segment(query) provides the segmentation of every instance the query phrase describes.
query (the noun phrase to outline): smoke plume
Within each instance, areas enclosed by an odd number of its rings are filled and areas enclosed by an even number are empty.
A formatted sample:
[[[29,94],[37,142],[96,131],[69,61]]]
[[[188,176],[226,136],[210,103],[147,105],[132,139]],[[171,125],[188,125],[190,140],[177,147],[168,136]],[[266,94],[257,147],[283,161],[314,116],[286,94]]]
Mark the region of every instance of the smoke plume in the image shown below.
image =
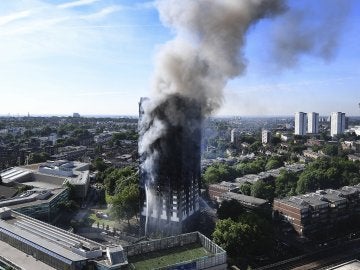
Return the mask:
[[[198,207],[198,198],[196,194],[199,187],[200,171],[201,130],[204,118],[221,106],[223,98],[222,91],[228,80],[240,75],[244,72],[247,62],[242,52],[246,34],[249,28],[262,18],[274,16],[284,11],[285,6],[282,0],[160,0],[156,3],[162,22],[173,30],[175,38],[161,47],[157,57],[152,97],[150,101],[141,103],[141,109],[139,149],[141,164],[142,186],[146,193],[146,217],[145,234],[148,227],[149,217],[158,217],[158,222],[153,226],[159,228],[160,220],[159,213],[168,219],[174,213],[168,209],[164,209],[164,204],[168,204],[168,208],[173,208],[170,203],[174,197],[178,198],[177,205],[185,205],[178,217],[191,215]]]
[[[314,24],[311,15],[304,11],[289,11],[283,0],[158,0],[156,4],[162,22],[173,31],[174,39],[160,47],[156,60],[156,68],[153,83],[153,92],[150,101],[141,103],[139,152],[141,160],[142,185],[147,197],[146,224],[150,215],[155,218],[159,212],[168,219],[173,214],[172,210],[164,210],[165,203],[172,209],[171,201],[173,197],[181,198],[192,210],[196,203],[192,187],[199,187],[201,128],[204,118],[220,107],[223,100],[223,89],[228,81],[244,73],[247,63],[243,50],[248,30],[261,19],[279,16],[280,26],[276,28],[273,36],[268,40],[277,64],[282,67],[291,67],[297,64],[299,57],[304,54],[312,54],[329,60],[334,54],[337,44],[338,37],[341,32],[342,20],[348,10],[343,6],[344,1],[329,0],[322,3],[332,3],[322,10],[320,23]],[[336,19],[337,23],[329,24],[329,20]],[[187,196],[178,195],[183,192]],[[168,194],[158,196],[162,193]]]
[[[284,15],[280,16],[274,24],[272,35],[269,39],[271,48],[271,55],[273,63],[280,68],[291,68],[296,66],[302,56],[307,55],[318,57],[327,61],[332,60],[335,56],[344,27],[346,19],[351,7],[351,1],[331,0],[320,0],[314,1],[317,7],[306,6],[302,9],[296,8],[289,10]]]
[[[205,117],[221,106],[223,99],[222,90],[225,86],[227,81],[243,73],[247,62],[241,50],[245,44],[245,39],[248,29],[262,18],[274,16],[284,11],[286,7],[283,1],[279,0],[181,0],[160,0],[156,2],[162,22],[173,30],[175,38],[161,47],[157,57],[156,66],[151,104],[144,107],[145,113],[143,123],[153,122],[151,126],[146,125],[140,144],[140,154],[148,151],[147,147],[165,132],[167,123],[151,117],[151,113],[158,104],[172,95],[178,95],[196,101],[202,109],[201,117]],[[172,110],[169,108],[167,112],[167,118],[169,122],[174,123],[181,121],[181,111]]]

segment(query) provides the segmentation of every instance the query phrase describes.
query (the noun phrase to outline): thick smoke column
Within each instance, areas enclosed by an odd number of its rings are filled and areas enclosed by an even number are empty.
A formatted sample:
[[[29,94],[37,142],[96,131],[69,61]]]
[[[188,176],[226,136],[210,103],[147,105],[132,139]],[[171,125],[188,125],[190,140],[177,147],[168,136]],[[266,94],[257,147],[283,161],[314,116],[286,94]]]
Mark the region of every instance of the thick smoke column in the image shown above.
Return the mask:
[[[228,80],[240,75],[245,69],[247,62],[243,55],[241,50],[245,43],[245,37],[249,28],[262,18],[272,16],[284,11],[285,7],[282,0],[187,0],[183,1],[173,0],[159,0],[157,4],[162,22],[176,33],[176,37],[162,47],[158,56],[154,84],[154,93],[156,97],[162,99],[169,95],[176,93],[197,101],[201,105],[204,115],[208,115],[222,104],[222,90]]]
[[[203,119],[214,111],[221,105],[223,97],[222,91],[228,80],[244,73],[246,62],[241,50],[245,43],[245,37],[249,28],[262,18],[274,16],[284,11],[284,3],[280,0],[160,0],[156,3],[162,22],[173,30],[176,35],[174,39],[161,47],[157,59],[153,90],[153,95],[150,102],[145,102],[141,105],[143,111],[140,122],[140,134],[139,151],[141,158],[142,186],[146,191],[146,224],[151,214],[154,218],[163,210],[163,217],[168,216],[161,205],[172,199],[173,195],[159,198],[158,193],[175,192],[183,192],[190,195],[174,197],[185,198],[183,204],[193,210],[195,204],[192,198],[197,196],[191,193],[199,188],[201,128]]]

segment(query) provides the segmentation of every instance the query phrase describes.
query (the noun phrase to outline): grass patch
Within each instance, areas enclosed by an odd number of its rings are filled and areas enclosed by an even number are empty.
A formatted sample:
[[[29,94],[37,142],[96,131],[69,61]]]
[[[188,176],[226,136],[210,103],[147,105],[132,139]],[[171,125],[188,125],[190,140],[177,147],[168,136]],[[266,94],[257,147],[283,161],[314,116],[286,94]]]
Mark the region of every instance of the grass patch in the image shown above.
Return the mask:
[[[101,218],[96,216],[96,213],[93,211],[91,211],[89,217],[88,215],[88,220],[90,225],[95,223],[97,225],[98,222],[101,229],[103,224],[105,229],[108,224],[109,227],[113,227],[115,226],[115,222],[114,220],[106,219]]]
[[[194,260],[201,257],[208,256],[212,254],[199,244],[191,244],[193,245],[188,245],[181,247],[179,247],[152,252],[128,258],[130,263],[134,265],[136,270],[154,269],[171,265],[182,262]]]

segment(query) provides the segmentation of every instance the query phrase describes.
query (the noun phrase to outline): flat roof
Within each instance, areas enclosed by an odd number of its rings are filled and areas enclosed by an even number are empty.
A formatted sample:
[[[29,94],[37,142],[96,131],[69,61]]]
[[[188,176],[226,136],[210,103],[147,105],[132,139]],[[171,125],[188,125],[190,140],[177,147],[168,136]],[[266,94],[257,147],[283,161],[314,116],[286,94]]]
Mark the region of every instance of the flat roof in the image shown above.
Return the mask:
[[[22,177],[31,173],[32,171],[23,168],[17,167],[13,168],[11,168],[5,171],[1,172],[1,175],[0,173],[3,182],[5,183],[9,183],[14,181]]]
[[[263,199],[245,195],[232,192],[227,192],[221,195],[221,197],[225,199],[233,199],[237,200],[246,204],[254,205],[255,206],[259,206],[267,203],[268,201]]]
[[[42,262],[31,256],[2,241],[0,241],[0,253],[4,258],[25,270],[31,270],[35,269],[40,270],[56,270],[56,269]]]
[[[16,210],[14,209],[18,209],[32,206],[46,203],[51,201],[57,196],[65,190],[65,188],[58,188],[56,189],[52,189],[51,192],[51,196],[44,200],[37,200],[23,203],[15,205],[7,206],[10,208]]]
[[[26,242],[31,245],[36,245],[42,248],[44,252],[53,253],[63,258],[62,260],[68,263],[71,263],[68,261],[82,261],[87,260],[87,258],[72,252],[71,249],[78,249],[85,248],[91,250],[98,250],[104,248],[104,246],[93,241],[61,229],[51,225],[13,211],[11,211],[11,218],[5,219],[6,220],[0,219],[0,229],[5,233],[22,238],[22,241]]]
[[[81,261],[86,260],[86,258],[76,254],[69,250],[59,245],[49,241],[39,235],[41,233],[37,234],[28,231],[18,226],[4,222],[4,220],[0,220],[0,230],[5,231],[11,234],[11,235],[15,235],[22,238],[25,243],[25,241],[30,244],[34,244],[41,247],[45,249],[45,252],[50,253],[54,253],[62,257],[63,259],[73,261]]]

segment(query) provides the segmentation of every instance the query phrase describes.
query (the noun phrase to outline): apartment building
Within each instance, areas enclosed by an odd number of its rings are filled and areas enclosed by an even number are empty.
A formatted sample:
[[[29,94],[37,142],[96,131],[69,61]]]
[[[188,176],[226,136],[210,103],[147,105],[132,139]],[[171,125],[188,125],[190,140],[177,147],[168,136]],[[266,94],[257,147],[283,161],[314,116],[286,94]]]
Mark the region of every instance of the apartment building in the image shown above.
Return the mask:
[[[330,135],[333,137],[341,134],[344,133],[345,127],[345,119],[346,121],[345,113],[339,112],[332,112],[331,115],[331,130]]]
[[[319,114],[314,112],[311,112],[307,114],[307,121],[308,127],[307,132],[313,134],[315,134],[319,132]]]
[[[306,119],[307,114],[303,112],[296,112],[295,115],[295,135],[306,135],[307,117]]]
[[[274,199],[273,210],[279,214],[283,219],[288,221],[300,235],[312,235],[320,231],[334,228],[338,222],[339,222],[349,219],[352,215],[360,213],[360,200],[359,196],[360,190],[360,185],[354,186],[346,186],[336,190],[329,189],[316,191],[316,192],[303,195],[295,196],[283,199]]]

